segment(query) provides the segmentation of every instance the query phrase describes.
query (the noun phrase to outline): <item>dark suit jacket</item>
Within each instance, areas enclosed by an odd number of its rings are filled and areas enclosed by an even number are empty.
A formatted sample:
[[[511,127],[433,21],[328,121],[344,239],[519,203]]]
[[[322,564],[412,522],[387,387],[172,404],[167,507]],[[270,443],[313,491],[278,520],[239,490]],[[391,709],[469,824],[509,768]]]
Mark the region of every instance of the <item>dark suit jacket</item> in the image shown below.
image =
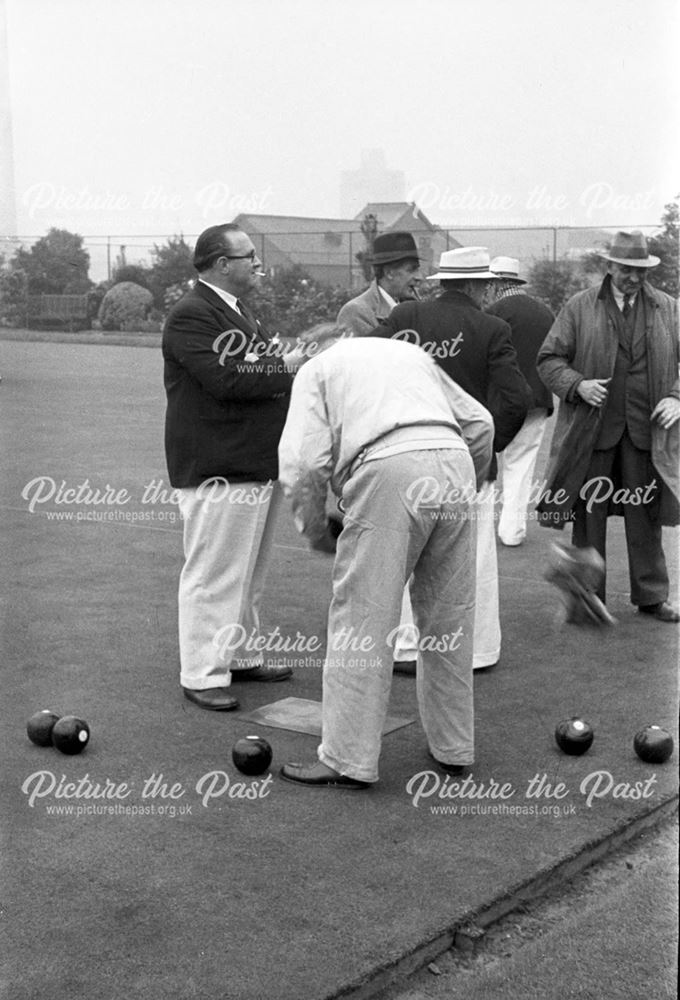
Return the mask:
[[[546,305],[524,293],[506,295],[497,301],[486,310],[489,315],[494,315],[508,323],[511,329],[512,341],[517,353],[517,358],[520,369],[527,380],[533,393],[533,407],[545,407],[551,414],[553,410],[553,397],[538,375],[536,367],[537,355],[554,321],[554,315]]]
[[[198,281],[196,286],[181,299],[170,312],[163,333],[164,380],[167,397],[165,436],[166,457],[171,485],[177,488],[195,487],[210,477],[224,477],[231,481],[264,482],[278,478],[278,445],[287,413],[292,380],[275,348],[253,363],[245,360],[247,352],[265,353],[271,340],[251,316],[241,316],[233,310],[209,287]]]
[[[495,424],[494,451],[502,451],[522,426],[530,404],[531,392],[519,369],[508,323],[483,313],[468,296],[458,290],[447,290],[434,300],[401,303],[394,308],[387,319],[371,332],[371,336],[396,337],[417,344],[426,350],[457,384],[490,410]]]

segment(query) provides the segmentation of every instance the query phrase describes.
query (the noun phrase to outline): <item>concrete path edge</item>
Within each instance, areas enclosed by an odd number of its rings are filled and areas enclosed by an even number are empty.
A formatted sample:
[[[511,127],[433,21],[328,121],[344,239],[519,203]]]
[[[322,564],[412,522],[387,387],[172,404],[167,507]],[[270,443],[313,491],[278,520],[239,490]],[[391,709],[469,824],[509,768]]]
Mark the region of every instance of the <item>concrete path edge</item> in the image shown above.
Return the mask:
[[[530,879],[518,885],[502,896],[487,902],[457,919],[453,924],[389,965],[376,967],[372,973],[358,981],[326,995],[322,1000],[369,1000],[390,987],[403,984],[406,979],[452,948],[470,951],[474,949],[476,939],[482,937],[482,932],[528,901],[534,901],[565,883],[645,832],[656,827],[676,814],[678,810],[679,795],[674,795],[634,819],[625,821],[607,835],[584,845],[576,854],[559,859],[555,864],[538,872]]]

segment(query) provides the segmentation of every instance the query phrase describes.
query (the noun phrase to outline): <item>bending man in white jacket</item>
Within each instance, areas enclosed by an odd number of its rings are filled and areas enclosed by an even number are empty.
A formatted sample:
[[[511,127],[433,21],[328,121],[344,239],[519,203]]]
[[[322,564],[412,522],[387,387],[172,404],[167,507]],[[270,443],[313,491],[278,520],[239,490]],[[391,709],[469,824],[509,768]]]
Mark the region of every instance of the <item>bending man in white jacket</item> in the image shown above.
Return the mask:
[[[323,680],[322,739],[315,764],[285,764],[281,774],[289,780],[311,785],[363,788],[378,779],[378,762],[391,685],[394,641],[398,630],[404,585],[413,574],[411,593],[420,652],[417,680],[418,703],[431,757],[447,772],[457,774],[474,761],[472,646],[475,586],[474,501],[478,484],[484,481],[492,457],[493,423],[488,411],[452,382],[425,352],[407,343],[377,338],[343,340],[305,364],[295,378],[287,422],[279,446],[279,474],[285,493],[291,498],[296,524],[315,549],[334,553],[336,541],[328,530],[325,506],[329,482],[344,507],[344,526],[337,543]]]

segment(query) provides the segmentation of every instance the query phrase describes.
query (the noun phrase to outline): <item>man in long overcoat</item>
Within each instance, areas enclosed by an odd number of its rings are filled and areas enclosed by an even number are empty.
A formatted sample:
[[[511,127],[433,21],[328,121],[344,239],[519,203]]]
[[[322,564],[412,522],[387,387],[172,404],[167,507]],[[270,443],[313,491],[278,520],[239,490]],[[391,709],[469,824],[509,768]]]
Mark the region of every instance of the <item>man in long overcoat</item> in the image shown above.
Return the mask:
[[[662,544],[662,526],[680,523],[678,468],[680,421],[679,343],[677,304],[669,295],[651,286],[645,278],[660,259],[650,254],[642,232],[618,233],[608,255],[608,272],[601,285],[579,292],[564,305],[538,354],[537,367],[543,382],[561,400],[539,512],[541,521],[557,528],[573,519],[573,543],[578,547],[592,546],[606,559],[606,519],[611,512],[624,514],[632,601],[641,611],[667,623],[680,621],[678,611],[669,601],[669,580]],[[605,600],[604,580],[597,596]]]

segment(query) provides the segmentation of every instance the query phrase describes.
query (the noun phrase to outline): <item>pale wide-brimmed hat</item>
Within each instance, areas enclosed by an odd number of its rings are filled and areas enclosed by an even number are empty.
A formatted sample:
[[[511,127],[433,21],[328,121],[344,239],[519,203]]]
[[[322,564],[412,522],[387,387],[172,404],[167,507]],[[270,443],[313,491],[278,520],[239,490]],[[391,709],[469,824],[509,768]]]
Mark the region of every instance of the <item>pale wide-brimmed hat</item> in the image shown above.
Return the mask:
[[[438,273],[428,276],[428,280],[439,280],[494,279],[498,276],[490,270],[490,260],[488,249],[484,247],[461,247],[441,253]]]
[[[598,253],[601,257],[608,261],[631,267],[656,267],[660,262],[660,258],[649,254],[646,237],[640,230],[634,230],[630,232],[621,231],[617,233],[609,251]]]
[[[497,256],[490,262],[490,268],[498,278],[506,280],[512,280],[518,283],[522,284],[526,283],[525,279],[519,277],[519,262],[517,259],[505,256]]]

